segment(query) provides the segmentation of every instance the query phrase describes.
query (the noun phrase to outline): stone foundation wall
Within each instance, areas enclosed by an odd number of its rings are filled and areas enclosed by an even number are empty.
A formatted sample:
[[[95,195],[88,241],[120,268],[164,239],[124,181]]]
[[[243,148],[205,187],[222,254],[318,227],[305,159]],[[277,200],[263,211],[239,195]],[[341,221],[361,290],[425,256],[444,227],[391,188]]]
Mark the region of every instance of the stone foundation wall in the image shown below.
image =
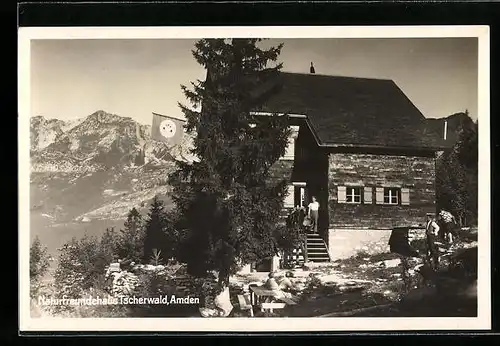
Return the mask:
[[[332,261],[340,259],[345,259],[363,253],[371,255],[389,252],[389,247],[388,243],[392,230],[363,230],[341,229],[329,229],[328,234],[328,247]]]
[[[332,262],[339,259],[344,259],[361,254],[365,254],[372,255],[389,252],[390,248],[388,243],[392,232],[393,231],[384,229],[380,230],[364,230],[342,229],[329,229],[328,231],[327,242]],[[425,239],[425,229],[414,229],[409,231],[408,237],[410,242],[417,240]]]

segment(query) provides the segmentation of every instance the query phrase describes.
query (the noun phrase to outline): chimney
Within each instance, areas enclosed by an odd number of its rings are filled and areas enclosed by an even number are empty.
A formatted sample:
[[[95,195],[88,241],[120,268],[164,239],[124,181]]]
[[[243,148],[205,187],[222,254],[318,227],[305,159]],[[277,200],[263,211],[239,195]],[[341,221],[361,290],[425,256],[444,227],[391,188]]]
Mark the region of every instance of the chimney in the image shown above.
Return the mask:
[[[444,140],[448,139],[447,138],[447,120],[445,120],[444,125]]]
[[[311,74],[315,74],[315,69],[313,65],[313,62],[311,62],[310,71]]]

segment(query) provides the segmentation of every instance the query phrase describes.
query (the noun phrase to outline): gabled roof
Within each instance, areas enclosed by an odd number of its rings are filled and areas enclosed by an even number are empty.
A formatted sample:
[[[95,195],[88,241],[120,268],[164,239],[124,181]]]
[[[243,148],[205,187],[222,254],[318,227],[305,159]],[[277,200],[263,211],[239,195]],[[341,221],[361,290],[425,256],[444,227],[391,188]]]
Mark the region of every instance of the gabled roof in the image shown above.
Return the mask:
[[[440,136],[428,126],[426,119],[401,90],[392,80],[375,79],[281,72],[278,79],[280,92],[272,97],[259,111],[272,112],[302,114],[307,116],[307,121],[319,145],[327,146],[391,147],[396,148],[431,149],[443,148],[444,144]]]

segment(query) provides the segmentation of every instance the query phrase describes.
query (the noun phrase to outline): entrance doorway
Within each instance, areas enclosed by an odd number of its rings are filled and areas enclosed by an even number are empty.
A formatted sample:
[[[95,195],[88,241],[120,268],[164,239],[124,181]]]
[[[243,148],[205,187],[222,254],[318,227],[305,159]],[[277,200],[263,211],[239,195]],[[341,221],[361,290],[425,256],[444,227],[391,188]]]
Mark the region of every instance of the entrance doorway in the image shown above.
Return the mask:
[[[294,188],[294,202],[296,206],[303,207],[307,207],[308,203],[309,195],[308,197],[307,184],[304,182],[293,182]]]

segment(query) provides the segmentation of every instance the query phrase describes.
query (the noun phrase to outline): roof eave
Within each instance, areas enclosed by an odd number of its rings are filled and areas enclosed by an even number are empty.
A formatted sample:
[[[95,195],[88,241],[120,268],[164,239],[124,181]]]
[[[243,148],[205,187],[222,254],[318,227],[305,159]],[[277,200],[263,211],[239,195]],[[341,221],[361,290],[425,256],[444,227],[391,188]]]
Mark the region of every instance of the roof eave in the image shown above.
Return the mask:
[[[404,146],[395,146],[381,145],[359,144],[332,143],[320,143],[319,146],[325,148],[340,148],[363,149],[375,149],[396,150],[417,151],[421,151],[434,152],[446,150],[448,148],[440,147],[426,147]]]
[[[391,146],[383,145],[361,144],[335,143],[325,143],[321,141],[309,119],[307,116],[303,115],[306,121],[306,123],[314,138],[318,146],[322,148],[339,148],[362,149],[382,149],[389,150],[410,151],[414,151],[435,152],[442,151],[448,149],[447,147],[433,146],[426,147],[404,146]]]
[[[292,118],[304,119],[307,126],[312,134],[317,145],[322,148],[340,148],[363,149],[381,149],[390,150],[413,151],[417,151],[434,152],[443,151],[449,148],[448,147],[432,146],[428,147],[398,146],[375,145],[363,144],[330,143],[325,143],[321,141],[313,126],[310,121],[309,117],[304,114],[284,113],[276,112],[278,113],[268,112],[252,112],[252,114],[259,115],[263,115],[270,116],[274,114],[281,115],[286,115]]]

